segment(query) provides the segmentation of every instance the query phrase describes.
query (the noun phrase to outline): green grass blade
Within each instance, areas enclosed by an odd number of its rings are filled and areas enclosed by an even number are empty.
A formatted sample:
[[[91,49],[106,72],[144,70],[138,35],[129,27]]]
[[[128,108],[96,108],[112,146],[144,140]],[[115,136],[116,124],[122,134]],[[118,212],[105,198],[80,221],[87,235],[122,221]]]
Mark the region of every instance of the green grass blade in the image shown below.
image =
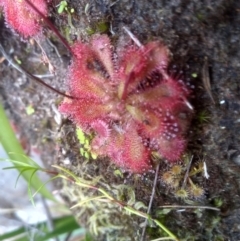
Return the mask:
[[[14,163],[16,167],[17,164],[19,164],[19,166],[24,167],[34,168],[37,169],[35,168],[43,169],[40,167],[36,166],[37,164],[32,161],[33,162],[29,163],[31,159],[27,158],[26,160],[26,157],[22,155],[23,158],[21,158],[22,161],[20,161],[3,158],[0,158],[0,162],[1,161],[7,162]],[[8,153],[11,154],[15,154],[13,153]],[[18,153],[14,153],[17,154],[18,156]],[[24,160],[25,160],[24,163],[23,160]]]
[[[23,166],[13,166],[9,167],[4,167],[3,170],[7,170],[16,169],[20,170],[18,169],[25,169],[25,167]]]
[[[16,179],[15,184],[15,188],[16,188],[19,178],[21,177],[25,170],[26,172],[26,169],[23,169],[23,170],[17,167],[17,168],[19,172],[19,174]]]
[[[70,176],[71,177],[72,177],[74,181],[78,181],[80,179],[70,171],[65,168],[62,167],[57,165],[53,165],[51,166],[57,169],[59,169]]]
[[[33,227],[36,233],[36,228],[40,233],[41,231],[41,236],[37,235],[34,239],[36,241],[46,241],[52,238],[57,237],[60,235],[69,233],[74,231],[78,229],[82,229],[80,230],[84,235],[85,231],[85,230],[79,227],[78,223],[75,220],[73,216],[67,216],[59,218],[53,220],[53,222],[54,230],[50,232],[49,231],[47,227],[47,222],[42,222]],[[29,241],[29,232],[31,232],[31,228],[29,227],[27,228],[20,228],[18,229],[3,235],[0,235],[0,241],[13,239],[17,241]]]
[[[45,241],[50,239],[51,238],[58,237],[59,235],[71,232],[80,228],[78,224],[74,218],[73,216],[67,216],[54,221],[54,230],[48,233],[42,237],[37,238],[36,241]],[[82,228],[83,233],[84,235],[84,231]]]
[[[51,178],[43,183],[35,192],[36,193],[31,194],[34,196],[32,196],[33,198],[38,194],[40,189],[45,186],[47,185],[45,184],[47,184],[58,178],[59,178],[59,176],[55,176]]]
[[[4,110],[1,104],[0,105],[0,142],[8,155],[10,159],[19,161],[24,163],[28,162],[24,156],[26,156],[19,142],[16,138],[15,134],[12,129],[9,122]],[[35,175],[36,176],[32,177],[31,187],[37,191],[38,187],[42,185],[42,181]],[[53,200],[55,200],[54,196],[48,191],[46,187],[43,187],[39,192],[46,198]],[[32,172],[28,171],[23,173],[23,176],[29,184],[29,182],[31,177],[31,173]]]
[[[22,234],[22,235],[25,234],[26,231],[25,228],[19,228],[19,229],[12,231],[6,234],[0,236],[0,241],[12,238],[16,238],[18,236]]]

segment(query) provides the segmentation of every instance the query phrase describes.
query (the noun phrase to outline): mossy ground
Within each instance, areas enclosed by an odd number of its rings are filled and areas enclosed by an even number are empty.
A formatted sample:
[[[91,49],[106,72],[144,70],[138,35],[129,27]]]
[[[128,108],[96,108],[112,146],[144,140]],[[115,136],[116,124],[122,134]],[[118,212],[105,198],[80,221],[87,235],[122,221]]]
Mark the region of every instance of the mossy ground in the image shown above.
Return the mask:
[[[102,31],[99,26],[100,22],[106,25],[114,46],[127,36],[121,28],[126,25],[143,43],[156,39],[162,39],[170,48],[172,55],[172,66],[169,71],[178,74],[183,70],[183,79],[189,78],[195,87],[191,101],[195,110],[195,116],[188,134],[189,143],[187,152],[193,156],[192,167],[196,166],[200,162],[205,161],[210,177],[207,181],[201,173],[193,177],[194,182],[205,189],[204,197],[198,199],[182,200],[175,196],[175,191],[163,182],[162,175],[171,168],[165,163],[160,163],[160,170],[151,215],[160,220],[177,236],[182,240],[240,240],[240,228],[233,223],[238,223],[240,184],[239,176],[240,150],[240,137],[239,133],[240,113],[239,81],[240,77],[240,50],[238,42],[240,35],[240,3],[236,0],[225,1],[221,0],[212,1],[184,0],[159,1],[155,0],[147,1],[80,1],[70,0],[67,5],[75,10],[71,17],[67,11],[61,15],[57,13],[56,0],[51,7],[51,19],[70,42],[79,38],[87,40],[89,33]],[[114,195],[117,195],[118,186],[123,184],[135,191],[135,201],[141,201],[147,206],[150,199],[155,172],[150,172],[140,176],[122,172],[123,176],[114,174],[116,167],[110,164],[108,160],[93,160],[87,161],[79,155],[79,143],[75,135],[75,127],[68,122],[64,123],[60,131],[54,119],[55,114],[53,105],[57,106],[61,98],[33,82],[9,67],[5,61],[0,63],[0,73],[1,77],[0,88],[1,100],[12,121],[17,127],[23,143],[27,149],[35,147],[39,150],[47,166],[57,162],[85,178],[90,178],[102,177],[101,182],[97,185],[102,185]],[[21,59],[23,65],[29,69],[32,73],[43,74],[48,71],[48,65],[42,65],[42,54],[37,45],[20,42],[17,36],[9,32],[3,25],[3,18],[1,24],[1,42],[12,56]],[[58,57],[55,50],[44,38],[40,38],[41,44],[44,48],[51,62],[56,68],[56,73],[53,78],[44,79],[53,86],[62,90],[68,90],[64,80],[67,68],[71,57],[55,37],[52,37],[47,29],[45,34],[56,47],[61,57]],[[116,217],[116,227],[109,232],[113,240],[119,240],[122,234],[130,240],[138,239],[141,234],[141,225],[144,220],[134,216],[129,217],[112,204],[111,208],[105,203],[100,216],[107,210],[114,210],[108,215]],[[219,204],[221,202],[221,212],[189,209],[180,211],[175,209],[168,212],[159,207],[167,204],[171,205],[196,204],[213,206]],[[70,206],[79,199],[94,194],[88,190],[83,191],[70,184],[65,184],[63,190]],[[100,210],[100,206],[94,206],[92,201],[92,209],[87,209],[83,216],[81,208],[72,210],[80,223],[88,223],[95,207]],[[147,229],[147,239],[159,237],[163,234],[156,226]],[[26,108],[30,105],[36,110],[32,115],[27,115]],[[208,76],[210,80],[212,100],[206,85]],[[106,240],[107,230],[105,235],[99,236],[97,240]],[[129,197],[126,193],[122,198],[129,202]],[[117,227],[124,226],[122,231],[117,231]]]

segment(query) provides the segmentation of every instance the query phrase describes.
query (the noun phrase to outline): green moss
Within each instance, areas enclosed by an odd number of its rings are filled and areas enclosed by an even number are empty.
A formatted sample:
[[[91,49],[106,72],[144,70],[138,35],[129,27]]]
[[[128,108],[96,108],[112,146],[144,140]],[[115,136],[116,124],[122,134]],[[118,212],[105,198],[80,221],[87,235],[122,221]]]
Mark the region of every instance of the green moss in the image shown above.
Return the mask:
[[[198,112],[196,118],[200,124],[202,124],[206,123],[210,121],[210,118],[209,113],[205,110],[201,110],[203,111]]]
[[[81,128],[77,127],[76,130],[76,135],[79,142],[81,146],[80,148],[80,152],[81,156],[85,157],[87,159],[91,159],[89,158],[96,159],[97,157],[97,155],[91,151],[90,143],[92,139],[92,136],[86,135]]]
[[[100,34],[107,33],[109,31],[109,27],[110,27],[108,22],[104,21],[99,21],[101,22],[98,22],[94,24],[91,25],[93,26],[86,28],[86,31],[88,35],[92,35],[96,33],[102,33]]]

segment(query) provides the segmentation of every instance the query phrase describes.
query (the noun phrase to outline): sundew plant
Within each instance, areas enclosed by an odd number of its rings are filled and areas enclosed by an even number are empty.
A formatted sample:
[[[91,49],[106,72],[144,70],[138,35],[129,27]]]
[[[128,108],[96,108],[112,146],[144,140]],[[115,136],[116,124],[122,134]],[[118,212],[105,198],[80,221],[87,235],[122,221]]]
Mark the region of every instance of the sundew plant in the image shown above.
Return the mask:
[[[169,58],[169,50],[161,41],[155,41],[142,45],[130,31],[126,30],[132,40],[121,44],[122,47],[114,47],[107,35],[93,35],[88,43],[79,41],[68,47],[72,54],[72,62],[68,70],[66,82],[69,88],[68,95],[61,104],[59,108],[60,112],[69,117],[79,127],[85,132],[93,135],[89,150],[97,156],[107,157],[118,166],[135,173],[142,173],[152,168],[151,157],[153,153],[159,157],[172,162],[178,161],[186,148],[187,143],[185,135],[188,128],[192,113],[192,108],[188,101],[190,91],[182,80],[168,74]],[[36,1],[11,1],[1,0],[0,5],[3,9],[7,24],[15,31],[25,38],[34,36],[41,31],[41,24],[47,15],[47,1],[40,0]]]
[[[188,126],[192,109],[187,100],[189,92],[182,80],[174,78],[168,75],[166,70],[169,62],[168,49],[160,42],[151,42],[145,45],[127,44],[123,49],[114,50],[107,35],[97,35],[92,37],[89,43],[76,43],[71,47],[74,54],[72,63],[68,71],[67,81],[69,86],[69,92],[73,99],[65,99],[59,109],[63,113],[67,114],[72,120],[86,132],[94,132],[94,137],[91,144],[91,150],[98,155],[107,156],[115,163],[133,172],[139,173],[151,169],[151,153],[156,152],[159,156],[172,162],[179,160],[186,146],[184,135]]]

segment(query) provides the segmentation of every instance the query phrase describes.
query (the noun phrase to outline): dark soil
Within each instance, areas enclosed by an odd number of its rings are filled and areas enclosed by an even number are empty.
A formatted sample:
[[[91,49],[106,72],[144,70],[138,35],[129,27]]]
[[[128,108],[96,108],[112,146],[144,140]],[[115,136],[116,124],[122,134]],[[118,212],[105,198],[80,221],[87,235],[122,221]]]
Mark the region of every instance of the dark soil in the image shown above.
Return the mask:
[[[197,168],[204,161],[210,176],[207,180],[201,172],[192,176],[193,182],[204,189],[204,195],[200,198],[188,197],[184,200],[176,197],[177,190],[164,183],[163,175],[171,168],[168,163],[161,162],[155,196],[151,211],[152,216],[160,220],[181,240],[226,240],[235,241],[240,240],[239,210],[240,178],[240,46],[238,41],[240,37],[240,2],[236,0],[202,0],[176,0],[164,1],[152,0],[146,1],[122,0],[118,1],[102,0],[80,1],[74,0],[68,1],[68,9],[74,8],[74,13],[58,14],[56,6],[60,1],[53,0],[50,7],[50,19],[70,42],[80,39],[87,42],[90,33],[105,31],[112,40],[114,46],[128,37],[121,27],[127,26],[143,44],[153,40],[162,40],[170,49],[172,57],[170,72],[181,75],[194,86],[191,102],[194,107],[195,116],[188,134],[189,143],[187,152],[189,157],[193,156],[191,169]],[[150,199],[155,172],[150,172],[141,176],[122,171],[122,176],[115,173],[116,167],[107,160],[85,160],[79,153],[80,145],[75,135],[75,127],[71,122],[64,120],[61,126],[54,119],[58,114],[55,109],[61,101],[62,97],[37,84],[10,66],[3,58],[0,64],[0,95],[1,101],[18,133],[26,152],[35,149],[39,151],[46,166],[57,163],[66,167],[86,180],[102,178],[94,184],[106,188],[114,197],[123,192],[121,201],[128,202],[131,195],[121,185],[130,188],[135,195],[135,202],[142,201],[147,207]],[[99,232],[97,240],[140,240],[143,219],[128,215],[112,204],[91,203],[72,211],[81,225],[91,226],[95,222],[92,217],[97,213],[98,217],[96,225]],[[35,41],[22,41],[19,37],[4,26],[4,20],[2,16],[0,28],[0,41],[11,58],[20,59],[23,66],[34,74],[44,75],[49,73],[49,65],[43,61],[43,53]],[[61,91],[67,91],[66,71],[72,57],[50,30],[45,28],[44,33],[37,38],[55,69],[52,77],[43,80]],[[97,193],[78,187],[63,182],[62,190],[69,206]],[[220,212],[198,209],[174,209],[168,212],[159,207],[163,205],[196,205],[220,207]],[[156,227],[149,225],[145,241],[160,237],[165,234]],[[105,230],[100,218],[107,213],[106,223],[116,226]],[[188,164],[185,157],[182,166],[182,183]],[[31,105],[35,111],[32,115],[27,115],[26,110]],[[69,25],[69,15],[73,26]]]

